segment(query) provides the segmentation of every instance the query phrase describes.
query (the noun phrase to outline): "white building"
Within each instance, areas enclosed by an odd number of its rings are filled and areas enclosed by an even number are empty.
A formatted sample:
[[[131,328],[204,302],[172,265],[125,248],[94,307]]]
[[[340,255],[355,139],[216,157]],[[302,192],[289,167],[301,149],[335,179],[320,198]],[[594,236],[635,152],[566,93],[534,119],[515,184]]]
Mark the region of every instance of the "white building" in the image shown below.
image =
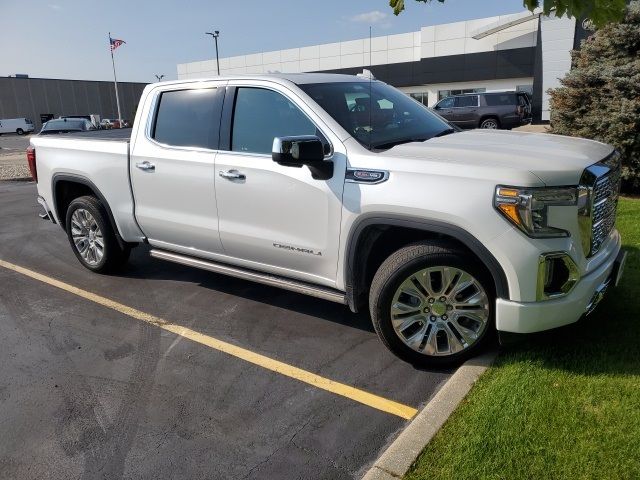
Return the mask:
[[[586,36],[581,24],[572,19],[540,16],[527,11],[520,14],[492,17],[426,27],[415,32],[361,39],[223,58],[219,59],[221,75],[286,72],[290,73],[305,72],[360,73],[364,67],[371,70],[375,77],[399,88],[431,107],[442,97],[454,93],[505,90],[525,90],[533,94],[535,120],[549,120],[548,89],[558,86],[560,80],[571,67],[570,50],[579,45],[579,39]],[[177,70],[179,79],[210,77],[217,76],[216,58],[209,60],[179,64]]]

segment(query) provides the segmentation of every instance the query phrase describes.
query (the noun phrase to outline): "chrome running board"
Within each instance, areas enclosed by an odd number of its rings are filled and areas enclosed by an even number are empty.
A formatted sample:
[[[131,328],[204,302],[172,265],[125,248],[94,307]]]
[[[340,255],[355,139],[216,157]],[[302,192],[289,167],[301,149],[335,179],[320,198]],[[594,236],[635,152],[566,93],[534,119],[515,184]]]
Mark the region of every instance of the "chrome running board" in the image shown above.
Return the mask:
[[[316,286],[305,282],[284,278],[279,276],[255,271],[244,268],[197,258],[157,249],[153,249],[149,252],[152,257],[172,262],[234,277],[284,289],[326,300],[342,304],[346,304],[346,297],[344,293],[325,287]]]

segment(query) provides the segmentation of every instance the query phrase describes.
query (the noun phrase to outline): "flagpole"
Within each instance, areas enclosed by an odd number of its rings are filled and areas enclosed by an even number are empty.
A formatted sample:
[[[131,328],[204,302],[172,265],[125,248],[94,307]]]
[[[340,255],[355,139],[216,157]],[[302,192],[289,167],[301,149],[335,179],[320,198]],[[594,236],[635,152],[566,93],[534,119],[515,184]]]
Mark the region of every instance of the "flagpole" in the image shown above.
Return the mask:
[[[113,51],[113,47],[111,43],[111,37],[109,31],[109,42],[111,55],[112,59],[112,63],[114,76],[114,85],[117,105],[118,121],[121,129],[122,118],[120,106],[118,90],[116,73],[114,57]]]

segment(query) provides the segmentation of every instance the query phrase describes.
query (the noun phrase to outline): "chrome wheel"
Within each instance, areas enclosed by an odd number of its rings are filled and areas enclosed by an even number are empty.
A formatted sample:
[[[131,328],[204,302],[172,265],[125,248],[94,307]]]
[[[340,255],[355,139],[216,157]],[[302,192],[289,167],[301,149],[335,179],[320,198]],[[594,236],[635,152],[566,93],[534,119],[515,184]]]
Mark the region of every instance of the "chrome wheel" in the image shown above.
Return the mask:
[[[498,127],[497,121],[492,119],[488,119],[484,121],[483,121],[481,125],[481,128],[484,129],[497,129]]]
[[[73,212],[71,219],[71,234],[75,247],[82,258],[86,263],[92,266],[99,264],[104,255],[104,241],[102,232],[99,227],[97,222],[91,213],[87,209],[79,208]]]
[[[478,280],[463,270],[453,267],[439,266],[420,270],[403,281],[394,294],[391,305],[391,321],[395,332],[403,343],[415,351],[428,356],[445,356],[458,353],[469,348],[479,340],[486,329],[490,318],[490,305],[488,295]]]

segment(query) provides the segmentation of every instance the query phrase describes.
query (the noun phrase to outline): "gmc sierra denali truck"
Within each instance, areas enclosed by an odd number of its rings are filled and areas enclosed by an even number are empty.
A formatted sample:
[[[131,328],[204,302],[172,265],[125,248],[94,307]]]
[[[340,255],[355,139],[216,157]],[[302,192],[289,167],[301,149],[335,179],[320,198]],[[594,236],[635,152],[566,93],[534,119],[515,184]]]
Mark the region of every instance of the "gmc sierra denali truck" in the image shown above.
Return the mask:
[[[575,322],[595,307],[609,285],[618,283],[624,261],[619,233],[614,228],[620,179],[620,155],[610,146],[598,142],[553,135],[479,130],[460,133],[435,113],[383,82],[353,76],[324,74],[277,74],[157,83],[145,87],[132,129],[32,138],[27,155],[45,217],[62,226],[80,263],[94,272],[108,272],[126,262],[132,246],[148,242],[152,257],[280,287],[348,305],[353,312],[368,308],[375,328],[385,345],[404,360],[421,366],[457,362],[477,353],[491,335],[536,332]]]

